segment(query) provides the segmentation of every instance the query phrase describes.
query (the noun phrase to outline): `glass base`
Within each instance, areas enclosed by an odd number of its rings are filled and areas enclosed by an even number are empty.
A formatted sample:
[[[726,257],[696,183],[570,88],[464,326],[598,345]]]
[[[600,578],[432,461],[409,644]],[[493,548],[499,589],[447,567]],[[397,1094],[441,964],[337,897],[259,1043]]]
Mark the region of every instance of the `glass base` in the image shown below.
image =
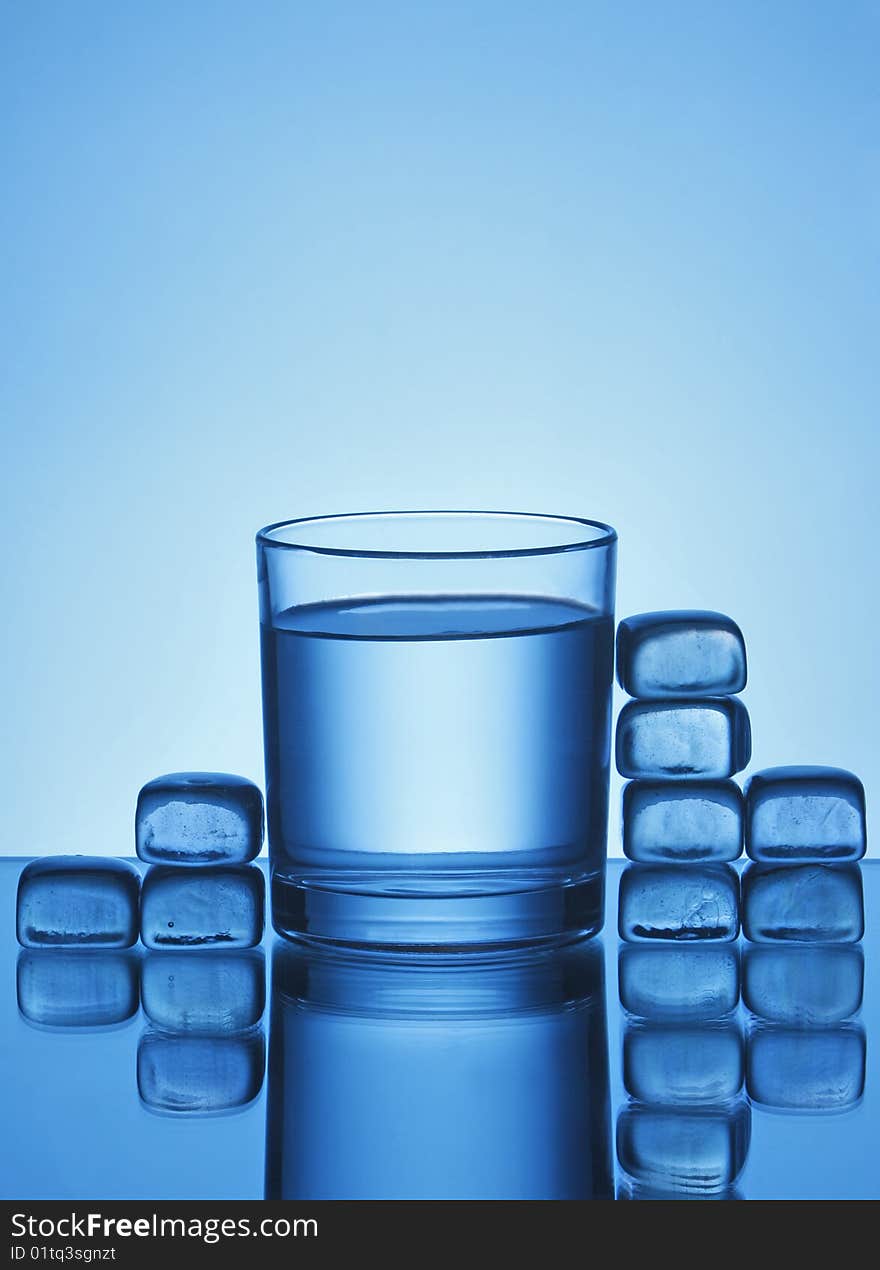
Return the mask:
[[[273,926],[283,937],[364,948],[440,950],[485,950],[562,942],[599,933],[604,915],[604,870],[590,874],[506,873],[403,873],[368,871],[283,875],[274,871],[271,885]]]

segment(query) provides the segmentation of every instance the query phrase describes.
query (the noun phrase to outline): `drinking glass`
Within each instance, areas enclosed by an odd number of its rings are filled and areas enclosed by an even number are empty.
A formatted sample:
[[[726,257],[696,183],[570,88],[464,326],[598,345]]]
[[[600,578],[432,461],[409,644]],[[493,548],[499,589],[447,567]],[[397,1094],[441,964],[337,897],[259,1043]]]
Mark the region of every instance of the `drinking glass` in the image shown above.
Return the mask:
[[[607,818],[616,533],[600,521],[530,514],[425,511],[316,517],[276,523],[258,533],[264,731],[273,918],[278,933],[365,946],[438,947],[506,946],[596,932],[602,923]]]

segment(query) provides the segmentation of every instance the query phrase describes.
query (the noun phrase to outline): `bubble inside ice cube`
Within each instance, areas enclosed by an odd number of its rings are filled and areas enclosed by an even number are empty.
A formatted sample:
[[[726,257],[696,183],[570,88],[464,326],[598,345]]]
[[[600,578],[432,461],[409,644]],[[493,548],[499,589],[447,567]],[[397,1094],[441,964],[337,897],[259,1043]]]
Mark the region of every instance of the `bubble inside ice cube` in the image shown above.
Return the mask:
[[[618,925],[620,937],[627,940],[731,941],[739,934],[739,887],[736,872],[728,865],[703,865],[684,868],[674,865],[665,866],[631,865],[621,875],[618,904]]]
[[[864,929],[864,918],[861,873],[859,865],[819,865],[815,864],[783,865],[749,864],[742,874],[743,929],[747,939],[757,943],[781,941],[816,943],[855,943],[861,939]]]
[[[624,853],[632,860],[647,863],[686,861],[725,862],[735,860],[742,851],[742,793],[734,781],[686,781],[638,780],[629,782],[623,789],[622,817]]]
[[[775,947],[766,945],[749,947],[745,952],[743,968],[743,997],[747,1008],[768,1021],[807,1026],[827,1026],[846,1020],[861,1008],[863,992],[864,960],[861,948],[857,946],[814,946],[792,945]]]
[[[616,761],[619,772],[626,777],[657,779],[681,777],[698,777],[715,780],[728,778],[746,766],[751,754],[751,738],[748,714],[739,698],[714,697],[698,701],[681,699],[658,702],[631,701],[624,706],[618,718],[616,734]]]
[[[202,870],[187,870],[155,865],[146,874],[143,885],[141,909],[141,939],[151,949],[223,947],[227,949],[253,947],[262,938],[264,913],[264,882],[262,873],[256,866],[221,866]]]
[[[218,1034],[248,1029],[262,1018],[265,1002],[265,969],[262,950],[230,952],[207,951],[196,957],[188,950],[183,952],[153,952],[144,957],[141,978],[142,1003],[145,1013],[158,1028],[171,1032]]]
[[[138,958],[135,953],[85,949],[68,950],[51,948],[21,951],[17,965],[17,991],[19,1010],[28,1021],[44,1027],[73,1028],[102,1028],[120,1023],[132,1017],[138,1010]]]
[[[747,1088],[751,1100],[766,1106],[786,1110],[837,1111],[853,1105],[863,1094],[865,1081],[866,1043],[864,1030],[858,1025],[851,1024],[828,1028],[789,1028],[759,1024],[750,1031],[748,1043]]]
[[[51,856],[32,861],[24,867],[19,879],[17,899],[17,938],[24,947],[57,947],[128,948],[137,940],[140,874],[132,864],[112,858],[80,856]]]
[[[672,697],[728,695],[740,692],[745,687],[747,674],[745,644],[739,627],[728,617],[716,612],[683,610],[640,614],[621,620],[617,635],[617,675],[622,688],[632,696],[647,699]]]
[[[844,862],[859,860],[866,851],[865,794],[861,782],[850,772],[836,768],[803,766],[769,768],[753,774],[746,785],[746,850],[752,860],[769,862],[806,861]]]
[[[739,1000],[740,986],[739,951],[735,944],[719,946],[661,946],[633,945],[621,947],[618,959],[618,976],[620,1003],[626,1011],[637,1017],[660,1021],[687,1020],[691,1022],[721,1018],[734,1010]]]
[[[247,863],[259,853],[263,838],[263,804],[261,792],[255,784],[241,776],[219,773],[182,772],[158,777],[144,786],[138,796],[136,812],[136,851],[141,859],[153,864],[204,865]]]
[[[230,1036],[206,1037],[174,1035],[148,1030],[141,1036],[137,1057],[137,1081],[141,1100],[152,1109],[169,1113],[217,1112],[244,1106],[258,1095],[262,1087],[265,1062],[265,1043],[262,1029]]]

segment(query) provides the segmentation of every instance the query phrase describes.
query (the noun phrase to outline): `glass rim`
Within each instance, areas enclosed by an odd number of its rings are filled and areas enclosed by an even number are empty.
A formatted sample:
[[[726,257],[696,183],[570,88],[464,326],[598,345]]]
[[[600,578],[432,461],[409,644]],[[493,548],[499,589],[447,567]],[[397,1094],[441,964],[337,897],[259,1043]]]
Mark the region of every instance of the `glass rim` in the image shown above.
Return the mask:
[[[479,559],[497,559],[553,555],[613,546],[618,536],[614,528],[604,522],[589,518],[539,513],[468,509],[420,509],[416,510],[371,511],[298,517],[274,522],[260,529],[255,538],[259,547],[307,552],[325,556],[372,559],[424,559],[428,560]],[[528,521],[572,526],[571,541],[551,545],[502,548],[460,548],[449,550],[412,550],[325,546],[305,541],[287,540],[274,536],[279,531],[294,527],[331,523],[388,520],[402,520],[408,518],[428,520],[432,518],[449,518],[464,522],[470,519],[487,519],[497,521]],[[583,536],[584,528],[600,532],[589,538]]]

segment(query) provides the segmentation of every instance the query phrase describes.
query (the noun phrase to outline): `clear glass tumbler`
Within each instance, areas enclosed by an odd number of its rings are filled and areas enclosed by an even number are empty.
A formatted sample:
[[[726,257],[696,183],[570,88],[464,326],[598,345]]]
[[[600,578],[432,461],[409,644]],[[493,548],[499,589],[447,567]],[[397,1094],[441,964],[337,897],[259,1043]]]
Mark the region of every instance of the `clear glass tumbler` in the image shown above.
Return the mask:
[[[366,946],[437,947],[505,946],[597,932],[602,922],[607,823],[616,534],[609,526],[586,519],[485,512],[398,512],[301,519],[269,526],[257,536],[261,618],[263,703],[273,918],[278,933]]]

